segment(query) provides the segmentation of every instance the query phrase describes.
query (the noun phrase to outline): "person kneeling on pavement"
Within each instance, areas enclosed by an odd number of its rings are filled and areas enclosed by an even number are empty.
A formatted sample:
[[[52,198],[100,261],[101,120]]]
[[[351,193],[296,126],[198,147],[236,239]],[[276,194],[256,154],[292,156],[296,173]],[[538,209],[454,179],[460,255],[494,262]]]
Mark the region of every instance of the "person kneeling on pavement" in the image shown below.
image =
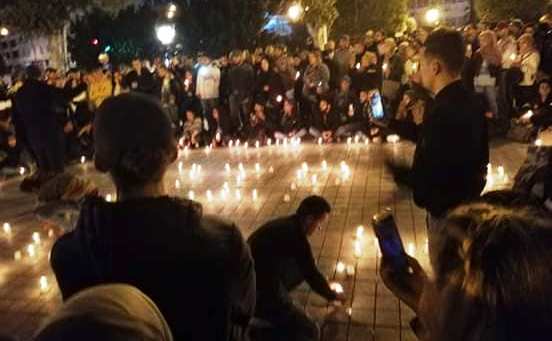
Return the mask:
[[[305,280],[315,292],[329,301],[344,301],[344,295],[336,292],[331,288],[327,280],[317,267],[308,239],[312,235],[323,226],[328,219],[331,209],[330,205],[324,198],[317,196],[312,196],[303,200],[295,214],[268,222],[257,230],[248,240],[255,263],[255,268],[257,276],[257,303],[256,316],[272,325],[276,334],[284,340],[319,340],[319,326],[301,309],[293,303],[290,293]]]

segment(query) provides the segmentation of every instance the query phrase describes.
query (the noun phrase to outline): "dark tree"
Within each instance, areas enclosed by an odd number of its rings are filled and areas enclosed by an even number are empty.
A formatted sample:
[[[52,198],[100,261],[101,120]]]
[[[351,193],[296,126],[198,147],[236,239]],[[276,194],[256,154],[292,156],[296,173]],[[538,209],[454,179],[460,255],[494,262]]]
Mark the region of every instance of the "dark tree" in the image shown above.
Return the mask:
[[[543,14],[550,2],[546,0],[474,0],[477,13],[480,19],[490,21],[497,21],[505,19],[520,18],[529,21],[533,21]]]
[[[390,33],[400,28],[401,24],[405,21],[407,15],[408,5],[408,0],[337,0],[337,8],[340,14],[336,21],[334,28],[336,34],[346,34],[355,35],[362,34],[370,29],[382,28]]]

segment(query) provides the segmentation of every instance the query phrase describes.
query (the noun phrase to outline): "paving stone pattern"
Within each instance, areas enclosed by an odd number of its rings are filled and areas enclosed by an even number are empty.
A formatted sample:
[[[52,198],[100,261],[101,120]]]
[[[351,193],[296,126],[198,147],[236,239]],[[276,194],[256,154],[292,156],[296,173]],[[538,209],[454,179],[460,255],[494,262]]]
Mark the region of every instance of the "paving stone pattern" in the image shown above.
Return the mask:
[[[412,158],[413,146],[405,142],[393,145],[362,144],[323,146],[305,144],[299,147],[275,145],[258,149],[253,147],[214,150],[209,153],[199,150],[184,153],[171,169],[166,178],[166,184],[172,194],[187,197],[193,192],[196,201],[203,202],[206,214],[218,214],[236,222],[246,238],[261,224],[272,218],[292,213],[303,198],[314,193],[324,196],[332,203],[333,211],[326,228],[310,240],[320,268],[329,278],[342,284],[349,299],[342,307],[330,306],[304,284],[294,293],[295,301],[322,324],[323,340],[416,340],[409,327],[413,312],[395,298],[384,286],[378,276],[378,253],[370,223],[371,216],[386,207],[393,208],[407,251],[422,261],[423,266],[428,266],[425,224],[425,212],[414,205],[410,192],[395,185],[383,165],[384,157],[390,157],[407,162]],[[54,239],[74,224],[76,213],[71,210],[36,215],[38,203],[35,197],[18,191],[20,177],[0,182],[0,223],[8,222],[11,226],[11,235],[0,229],[0,333],[28,340],[44,318],[54,312],[61,302],[55,279],[48,265],[48,255]],[[505,143],[493,147],[492,154],[493,173],[500,164],[504,167],[507,178],[496,174],[495,185],[507,188],[525,156],[526,146]],[[99,186],[103,195],[115,193],[109,178],[94,171],[91,163],[74,165],[70,171],[89,177]],[[354,252],[355,235],[359,224],[365,228],[360,247],[361,255]],[[354,267],[354,276],[336,272],[336,264],[340,261]],[[28,250],[34,232],[40,233],[40,243],[35,245],[35,256],[30,258]],[[305,161],[309,170],[298,179],[297,173]],[[245,175],[238,188],[236,178],[240,173],[240,161]],[[223,200],[220,193],[226,181],[229,189]],[[40,288],[41,275],[47,278],[47,287]],[[189,176],[195,162],[196,166],[195,179]],[[208,201],[207,189],[212,191],[212,202]],[[20,260],[13,259],[18,250],[21,256]],[[328,170],[323,170],[322,163],[325,159]],[[253,199],[253,189],[257,191],[257,199]],[[227,162],[231,171],[224,170]],[[313,187],[313,174],[317,178]]]

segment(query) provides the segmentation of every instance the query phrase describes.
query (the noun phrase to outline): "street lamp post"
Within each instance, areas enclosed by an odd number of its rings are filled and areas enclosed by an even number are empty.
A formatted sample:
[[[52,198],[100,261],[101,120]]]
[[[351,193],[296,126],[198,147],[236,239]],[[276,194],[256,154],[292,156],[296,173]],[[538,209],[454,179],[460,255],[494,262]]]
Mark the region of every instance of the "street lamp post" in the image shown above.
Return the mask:
[[[429,8],[425,14],[425,19],[428,24],[433,25],[438,25],[441,17],[441,13],[439,9],[437,8],[431,8],[430,10]]]

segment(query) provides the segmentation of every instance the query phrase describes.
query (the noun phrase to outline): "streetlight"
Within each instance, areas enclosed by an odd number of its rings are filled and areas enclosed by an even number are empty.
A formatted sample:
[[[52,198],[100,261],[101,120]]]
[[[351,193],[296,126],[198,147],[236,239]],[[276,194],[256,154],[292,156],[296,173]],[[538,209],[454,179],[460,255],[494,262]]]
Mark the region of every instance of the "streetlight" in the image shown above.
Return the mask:
[[[156,34],[159,41],[164,45],[168,45],[172,44],[176,36],[176,30],[174,25],[166,24],[165,24],[158,26],[156,29]]]
[[[4,37],[9,35],[9,31],[8,28],[4,27],[1,27],[0,30],[0,36],[3,36]]]
[[[431,25],[437,25],[441,17],[441,13],[439,9],[435,8],[431,8],[426,12],[425,17],[426,22]]]
[[[304,10],[300,3],[295,3],[289,7],[287,12],[287,16],[294,22],[299,20],[303,14]]]

